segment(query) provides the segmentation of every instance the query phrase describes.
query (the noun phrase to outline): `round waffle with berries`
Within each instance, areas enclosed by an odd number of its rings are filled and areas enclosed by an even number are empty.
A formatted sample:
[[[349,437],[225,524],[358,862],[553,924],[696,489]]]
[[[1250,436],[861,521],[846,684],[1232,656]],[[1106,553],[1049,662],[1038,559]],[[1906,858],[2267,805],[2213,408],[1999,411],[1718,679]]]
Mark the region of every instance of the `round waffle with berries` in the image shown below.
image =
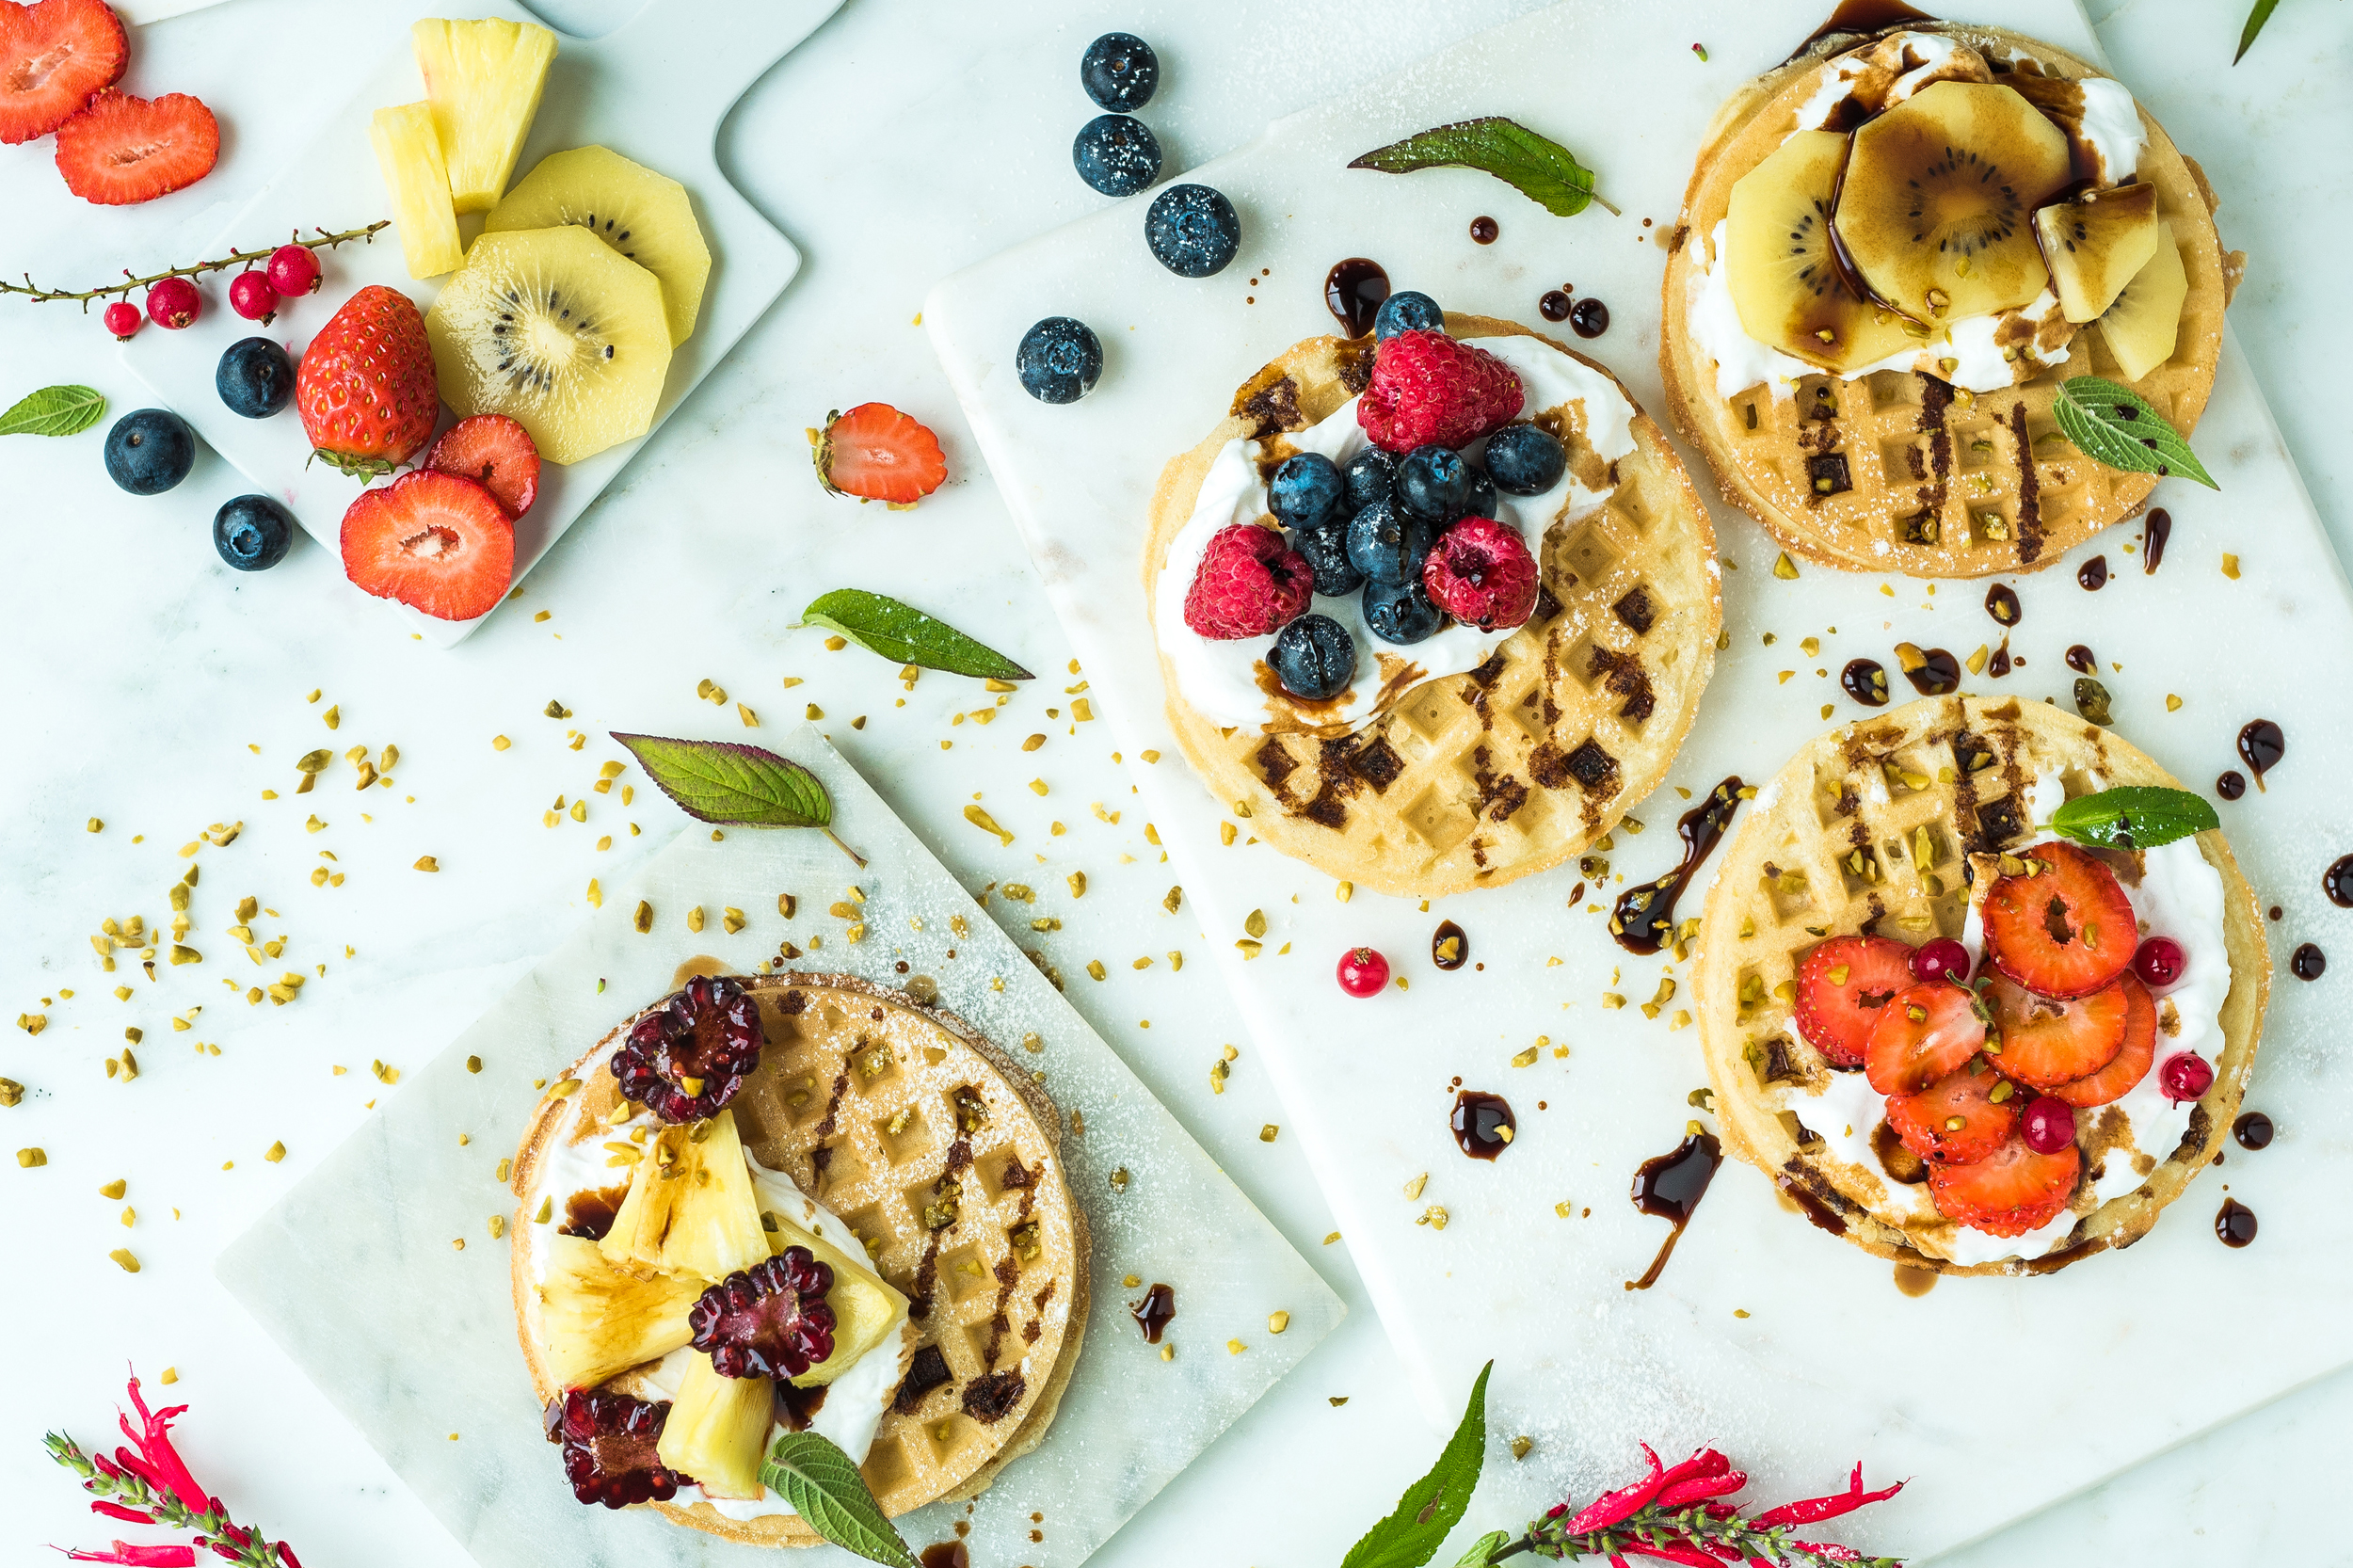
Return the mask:
[[[1940,579],[2038,569],[2145,504],[2157,476],[2104,468],[2060,434],[2054,407],[2059,382],[2088,375],[2127,384],[2186,437],[2213,391],[2225,307],[2244,267],[2244,254],[2224,251],[2212,216],[2217,201],[2203,174],[2145,110],[2133,106],[2144,136],[2133,183],[2153,188],[2158,240],[2141,224],[2115,254],[2127,283],[2095,322],[2071,323],[2089,308],[2055,280],[2062,304],[2041,317],[1988,312],[1984,353],[2003,356],[2020,384],[1974,392],[1948,380],[1963,362],[1936,318],[1952,297],[1929,286],[1902,313],[1857,296],[1849,279],[1870,277],[1828,232],[1832,200],[1845,221],[1848,175],[1863,178],[1844,130],[1931,77],[1900,109],[2012,88],[2035,106],[2020,127],[1975,131],[1986,144],[1954,158],[1945,125],[1918,126],[1922,160],[1942,148],[1954,200],[1989,202],[1954,249],[2017,245],[2025,284],[1997,298],[2019,301],[2045,277],[2031,203],[2066,216],[2098,155],[2083,136],[2083,79],[2100,74],[2086,60],[2003,29],[1922,21],[1912,31],[1873,38],[1835,33],[1736,93],[1720,110],[1696,158],[1664,273],[1660,366],[1676,427],[1709,460],[1721,489],[1795,552],[1832,567]],[[1694,322],[1717,335],[1739,334],[1755,314],[1774,320],[1775,368],[1722,373]],[[1941,236],[1894,231],[1892,258],[1878,278],[1929,276]],[[1800,130],[1804,113],[1850,88],[1818,130]],[[1729,299],[1710,298],[1707,284],[1737,260]],[[2003,169],[2000,183],[1962,190],[1989,164]],[[1899,197],[1903,169],[1870,166]],[[2098,204],[2085,212],[2118,213],[2150,199]],[[2059,184],[2024,185],[2029,163]],[[1737,389],[1724,383],[1751,372],[1765,377]],[[1913,368],[1866,370],[1893,357]]]
[[[1007,1464],[1036,1447],[1055,1415],[1081,1347],[1088,1301],[1089,1230],[1064,1177],[1058,1109],[1026,1071],[954,1015],[846,975],[788,973],[696,981],[623,1022],[541,1100],[515,1161],[512,1277],[520,1339],[577,1496],[613,1506],[648,1502],[675,1522],[747,1544],[811,1545],[820,1538],[791,1512],[734,1518],[676,1488],[697,1479],[676,1429],[699,1380],[726,1396],[761,1387],[747,1440],[762,1451],[783,1428],[768,1425],[768,1398],[784,1412],[792,1380],[904,1301],[904,1330],[864,1352],[894,1359],[893,1386],[860,1471],[887,1514],[978,1495]],[[541,1176],[571,1147],[608,1147],[617,1187],[585,1200],[594,1223],[572,1235],[536,1220],[546,1198],[560,1220],[568,1203]],[[805,1226],[831,1233],[812,1204],[780,1216],[729,1192],[746,1170],[739,1148],[846,1224],[838,1251],[787,1244]],[[881,1277],[890,1303],[862,1315],[840,1281],[862,1268]],[[657,1387],[656,1362],[683,1346],[700,1352],[675,1391]],[[673,1207],[656,1219],[621,1193],[646,1184]],[[706,1119],[669,1122],[622,1091],[625,1080],[660,1105]],[[594,1275],[584,1288],[562,1285],[575,1265]],[[619,1474],[600,1474],[598,1456],[618,1456]]]
[[[1883,1258],[1945,1273],[2041,1273],[2140,1239],[2226,1139],[2253,1062],[2270,969],[2255,899],[2218,829],[2145,852],[2077,847],[2036,827],[2060,802],[2122,786],[2179,787],[2152,759],[2110,732],[2045,704],[1955,696],[1925,699],[1817,737],[1758,794],[1725,849],[1704,912],[1694,978],[1704,1048],[1726,1148],[1764,1172],[1818,1224]],[[2150,896],[2149,857],[2192,847],[2212,898],[2203,963],[2229,970],[2204,979],[2213,1027],[2185,1025],[2185,932],[2151,931],[2125,889]],[[2186,1121],[2176,1142],[2169,1122],[2154,1121],[2137,1144],[2129,1112]],[[2040,1256],[2003,1256],[2006,1241],[2033,1233]],[[2168,1043],[2188,1036],[2212,1059]],[[1982,963],[1963,945],[1983,936]]]
[[[1537,582],[1526,620],[1476,670],[1421,680],[1410,643],[1384,655],[1378,712],[1358,728],[1318,725],[1313,714],[1271,698],[1266,723],[1225,728],[1186,702],[1168,648],[1160,648],[1169,718],[1189,760],[1250,834],[1338,879],[1399,896],[1429,897],[1508,882],[1584,852],[1660,780],[1687,731],[1710,672],[1721,616],[1720,572],[1711,520],[1660,428],[1634,406],[1631,453],[1607,463],[1584,438],[1583,411],[1575,400],[1557,409],[1522,408],[1518,414],[1561,438],[1571,475],[1609,499],[1575,520],[1527,530]],[[1154,495],[1143,577],[1149,597],[1221,449],[1241,439],[1263,477],[1300,451],[1288,438],[1333,415],[1373,380],[1374,339],[1305,339],[1240,387],[1227,415],[1198,446],[1168,463]],[[1536,337],[1608,377],[1606,367],[1511,321],[1448,312],[1444,331],[1460,342],[1513,335]],[[1441,537],[1424,580],[1448,584],[1447,541],[1479,520],[1465,518]]]

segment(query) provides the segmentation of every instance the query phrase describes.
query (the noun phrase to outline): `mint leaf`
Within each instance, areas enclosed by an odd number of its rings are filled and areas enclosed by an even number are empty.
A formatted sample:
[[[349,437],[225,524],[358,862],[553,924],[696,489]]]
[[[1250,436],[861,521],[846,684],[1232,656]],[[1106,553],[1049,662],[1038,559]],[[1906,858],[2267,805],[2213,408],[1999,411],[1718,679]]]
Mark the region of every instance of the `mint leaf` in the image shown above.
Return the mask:
[[[1485,1442],[1484,1394],[1493,1364],[1491,1360],[1477,1376],[1462,1420],[1431,1471],[1406,1490],[1395,1511],[1367,1532],[1347,1554],[1341,1568],[1423,1568],[1465,1513],[1480,1478]]]
[[[659,788],[693,818],[722,825],[825,828],[832,820],[832,802],[823,784],[805,768],[762,748],[736,743],[690,741],[613,731],[611,737],[630,750]]]
[[[2098,376],[2075,376],[2062,383],[2053,409],[2063,435],[2094,461],[2119,472],[2181,475],[2218,491],[2218,486],[2198,461],[2185,438],[2131,388]]]
[[[60,437],[75,435],[91,427],[102,418],[107,407],[105,397],[94,389],[78,385],[56,385],[33,392],[0,415],[0,436],[21,434]]]
[[[761,1480],[790,1502],[805,1522],[826,1541],[868,1560],[895,1568],[919,1568],[918,1561],[884,1513],[853,1462],[840,1447],[814,1431],[784,1434],[776,1442],[760,1471]]]
[[[1401,174],[1433,167],[1466,167],[1495,175],[1558,216],[1570,216],[1582,212],[1590,201],[1597,201],[1616,216],[1619,210],[1594,192],[1594,175],[1562,146],[1505,117],[1487,117],[1435,127],[1359,156],[1346,167]]]
[[[804,622],[830,629],[880,656],[898,662],[975,678],[1015,680],[1033,679],[1032,673],[1008,658],[930,616],[891,598],[861,590],[844,589],[828,592],[811,602],[802,614]]]
[[[2246,54],[2276,8],[2279,0],[2256,0],[2246,21],[2232,64],[2235,65]]]
[[[1458,1560],[1454,1568],[1488,1568],[1494,1560],[1495,1553],[1509,1544],[1512,1538],[1508,1530],[1497,1529],[1481,1537]]]
[[[2128,786],[2110,789],[2067,801],[2054,814],[2049,827],[2061,837],[2081,844],[2127,849],[2148,849],[2219,826],[2218,815],[2211,803],[2193,792],[2166,787]]]

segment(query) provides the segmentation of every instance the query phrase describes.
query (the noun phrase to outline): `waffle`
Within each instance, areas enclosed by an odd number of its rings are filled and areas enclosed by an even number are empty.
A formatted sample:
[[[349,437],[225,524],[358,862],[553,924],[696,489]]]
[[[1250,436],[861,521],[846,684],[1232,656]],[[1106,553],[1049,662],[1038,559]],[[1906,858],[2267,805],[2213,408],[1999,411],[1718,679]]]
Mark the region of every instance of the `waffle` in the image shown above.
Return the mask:
[[[768,1044],[730,1106],[746,1150],[843,1219],[864,1246],[872,1268],[912,1302],[904,1359],[937,1348],[951,1376],[915,1400],[903,1395],[885,1414],[860,1470],[887,1514],[895,1516],[936,1500],[965,1500],[986,1489],[1005,1464],[1036,1448],[1056,1412],[1080,1352],[1088,1305],[1089,1231],[1060,1165],[1060,1112],[1030,1075],[953,1015],[846,975],[789,973],[738,978],[758,1002]],[[672,1521],[745,1544],[817,1545],[808,1526],[789,1513],[737,1521],[703,1502],[650,1504]],[[536,1338],[530,1216],[517,1212],[512,1272],[520,1337],[542,1402],[559,1392]],[[591,1128],[621,1101],[605,1060],[639,1015],[624,1021],[581,1061],[578,1128]],[[543,1099],[518,1158],[513,1190],[528,1202],[538,1149],[565,1125],[564,1101]],[[959,1190],[943,1194],[942,1178],[953,1176]]]
[[[2023,793],[2042,772],[2058,771],[2069,797],[2126,783],[2179,787],[2150,757],[2110,733],[2045,704],[1957,696],[1923,699],[1812,740],[1757,796],[1727,846],[1704,910],[1694,978],[1703,1045],[1726,1148],[1772,1177],[1802,1208],[1843,1224],[1846,1239],[1879,1256],[1924,1270],[1972,1274],[2042,1272],[2138,1240],[2225,1142],[2251,1066],[2268,988],[2269,962],[2254,896],[2218,830],[2198,836],[2198,848],[2221,875],[2232,984],[2219,1014],[2223,1041],[2212,1087],[2190,1115],[2189,1132],[2138,1187],[2089,1211],[2089,1184],[2078,1192],[2075,1227],[2043,1258],[1957,1265],[1937,1249],[1955,1227],[1940,1219],[1894,1224],[1881,1173],[1821,1158],[1825,1148],[1783,1104],[1780,1084],[1820,1084],[1829,1070],[1790,1021],[1796,963],[1825,936],[1873,931],[1915,944],[1962,934],[1968,905],[1964,859],[2027,839],[2032,823]]]
[[[1661,430],[1639,408],[1632,422],[1637,450],[1614,464],[1616,488],[1606,504],[1573,524],[1555,523],[1534,549],[1542,588],[1534,616],[1477,670],[1415,684],[1360,731],[1337,736],[1221,728],[1187,706],[1163,649],[1168,714],[1186,755],[1216,797],[1247,821],[1249,833],[1336,877],[1384,892],[1426,898],[1510,881],[1583,852],[1659,782],[1687,730],[1711,669],[1722,608],[1712,523]],[[1306,339],[1263,369],[1238,392],[1228,416],[1200,445],[1168,463],[1154,497],[1143,573],[1147,599],[1215,456],[1232,439],[1257,438],[1267,475],[1295,450],[1283,437],[1324,419],[1362,389],[1371,366],[1372,340]],[[1508,321],[1449,313],[1446,328],[1458,339],[1535,333]],[[1600,460],[1566,424],[1572,469]]]
[[[1722,494],[1750,513],[1792,552],[1830,567],[1949,579],[2038,569],[2145,504],[2156,477],[2103,469],[2058,434],[2053,405],[2059,382],[2085,374],[2123,380],[2098,329],[2077,331],[2064,360],[2024,385],[1974,395],[1920,374],[1881,370],[1852,380],[1824,373],[1802,376],[1788,399],[1761,383],[1726,399],[1717,390],[1716,364],[1689,328],[1691,284],[1702,266],[1719,264],[1711,242],[1735,184],[1778,147],[1828,70],[1820,54],[1807,54],[1748,85],[1718,112],[1695,163],[1665,268],[1660,360],[1670,410],[1681,434],[1708,458]],[[2143,108],[2138,178],[2158,187],[2160,216],[2171,224],[2189,281],[2174,356],[2131,385],[2185,435],[2194,428],[2213,390],[2226,305],[2245,263],[2242,253],[2223,253],[2212,215],[2217,202],[2202,173]],[[1923,23],[1998,60],[2030,55],[2048,75],[2073,79],[2096,72],[2089,64],[2047,44],[1998,29]],[[1847,490],[1817,494],[1816,461],[1841,455]],[[1851,37],[1820,47],[1843,52]]]

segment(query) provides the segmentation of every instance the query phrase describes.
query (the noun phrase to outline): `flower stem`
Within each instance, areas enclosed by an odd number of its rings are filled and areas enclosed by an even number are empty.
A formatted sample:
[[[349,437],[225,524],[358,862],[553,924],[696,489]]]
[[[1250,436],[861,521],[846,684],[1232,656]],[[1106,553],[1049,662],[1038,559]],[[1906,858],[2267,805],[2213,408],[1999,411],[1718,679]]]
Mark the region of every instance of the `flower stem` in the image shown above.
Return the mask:
[[[821,830],[832,841],[862,870],[868,865],[867,860],[854,850],[836,835],[829,826]]]
[[[222,259],[167,269],[152,275],[135,277],[125,268],[125,282],[84,291],[47,290],[37,285],[27,273],[22,285],[0,280],[0,294],[23,295],[37,303],[64,300],[81,302],[86,312],[89,302],[118,295],[127,300],[133,290],[150,285],[171,277],[195,277],[268,259],[274,248],[232,252]],[[380,220],[363,228],[333,233],[318,228],[316,239],[303,239],[297,230],[289,242],[310,249],[331,248],[354,240],[371,243],[375,234],[389,225],[390,220]]]

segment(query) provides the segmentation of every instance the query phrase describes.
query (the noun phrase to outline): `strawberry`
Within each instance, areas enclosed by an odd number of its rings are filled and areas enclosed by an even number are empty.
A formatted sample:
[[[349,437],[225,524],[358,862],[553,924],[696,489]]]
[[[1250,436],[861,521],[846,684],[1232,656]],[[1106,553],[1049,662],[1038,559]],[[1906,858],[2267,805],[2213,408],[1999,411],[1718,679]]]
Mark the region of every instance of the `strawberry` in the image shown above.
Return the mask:
[[[1403,331],[1378,344],[1372,373],[1358,404],[1358,422],[1374,444],[1399,455],[1431,443],[1457,449],[1513,420],[1524,404],[1524,391],[1517,374],[1494,355],[1433,328]]]
[[[370,595],[395,600],[438,618],[456,621],[476,618],[496,606],[511,583],[515,552],[513,524],[488,490],[471,478],[421,469],[387,486],[364,490],[346,510],[341,529],[341,552],[348,580]]]
[[[212,170],[219,153],[219,130],[212,112],[197,98],[172,92],[151,101],[108,88],[57,127],[55,162],[70,191],[95,204],[120,206],[146,202],[194,184]]]
[[[910,507],[938,488],[947,475],[945,457],[932,430],[888,404],[875,402],[831,413],[824,432],[811,432],[817,473],[827,492],[886,502],[895,507]]]
[[[1847,936],[1833,938],[1814,948],[1799,965],[1796,978],[1794,1017],[1801,1035],[1834,1066],[1850,1068],[1864,1064],[1867,1040],[1888,1000],[1916,984],[1908,967],[1913,949],[1901,941],[1876,936]]]
[[[2007,1090],[2000,1101],[1991,1097],[2003,1080],[1993,1071],[1973,1064],[1948,1074],[1916,1094],[1890,1097],[1885,1103],[1886,1119],[1906,1147],[1925,1160],[1958,1165],[1975,1162],[1992,1156],[2016,1130],[2025,1096]]]
[[[535,502],[540,467],[538,453],[528,432],[516,420],[501,414],[476,414],[460,421],[433,443],[422,465],[424,469],[458,474],[474,480],[489,491],[510,520],[520,519]]]
[[[319,458],[363,481],[389,472],[423,449],[440,417],[435,369],[421,313],[408,296],[384,285],[368,285],[352,296],[311,343],[296,373],[296,400],[306,434]]]
[[[1931,1195],[1938,1211],[1956,1222],[1998,1237],[2015,1237],[2041,1227],[2068,1208],[2082,1170],[2079,1148],[2071,1144],[2053,1155],[2035,1152],[2022,1138],[2011,1137],[1986,1158],[1967,1164],[1931,1163],[1928,1169]]]
[[[1988,1026],[1974,992],[1951,983],[1941,981],[1913,986],[1892,997],[1873,1024],[1865,1049],[1865,1067],[1872,1088],[1886,1096],[1914,1094],[1963,1065],[1985,1046]]]
[[[2122,977],[2090,995],[2063,1000],[2035,996],[1998,972],[1987,978],[1983,993],[2000,1033],[1998,1052],[1989,1042],[1988,1053],[2003,1075],[2030,1087],[2049,1090],[2097,1072],[2116,1057],[2125,1042],[2128,1006]]]
[[[2139,938],[2133,908],[2106,865],[2079,848],[2058,841],[2046,841],[2018,854],[2028,865],[2028,874],[2003,876],[1989,892],[1983,911],[1986,945],[1999,971],[2030,992],[2056,999],[2078,998],[2106,986],[2130,966]]]
[[[2125,975],[2118,983],[2125,1000],[2126,1012],[2120,1048],[2106,1064],[2088,1076],[2050,1088],[2047,1093],[2080,1110],[2095,1108],[2119,1099],[2145,1077],[2153,1063],[2157,1035],[2156,1007],[2146,987],[2135,976]],[[2001,1060],[2006,1065],[2009,1053],[2007,1046]]]
[[[22,144],[56,130],[100,91],[120,80],[127,63],[127,40],[120,20],[101,0],[41,0],[29,6],[0,0],[0,144]]]

